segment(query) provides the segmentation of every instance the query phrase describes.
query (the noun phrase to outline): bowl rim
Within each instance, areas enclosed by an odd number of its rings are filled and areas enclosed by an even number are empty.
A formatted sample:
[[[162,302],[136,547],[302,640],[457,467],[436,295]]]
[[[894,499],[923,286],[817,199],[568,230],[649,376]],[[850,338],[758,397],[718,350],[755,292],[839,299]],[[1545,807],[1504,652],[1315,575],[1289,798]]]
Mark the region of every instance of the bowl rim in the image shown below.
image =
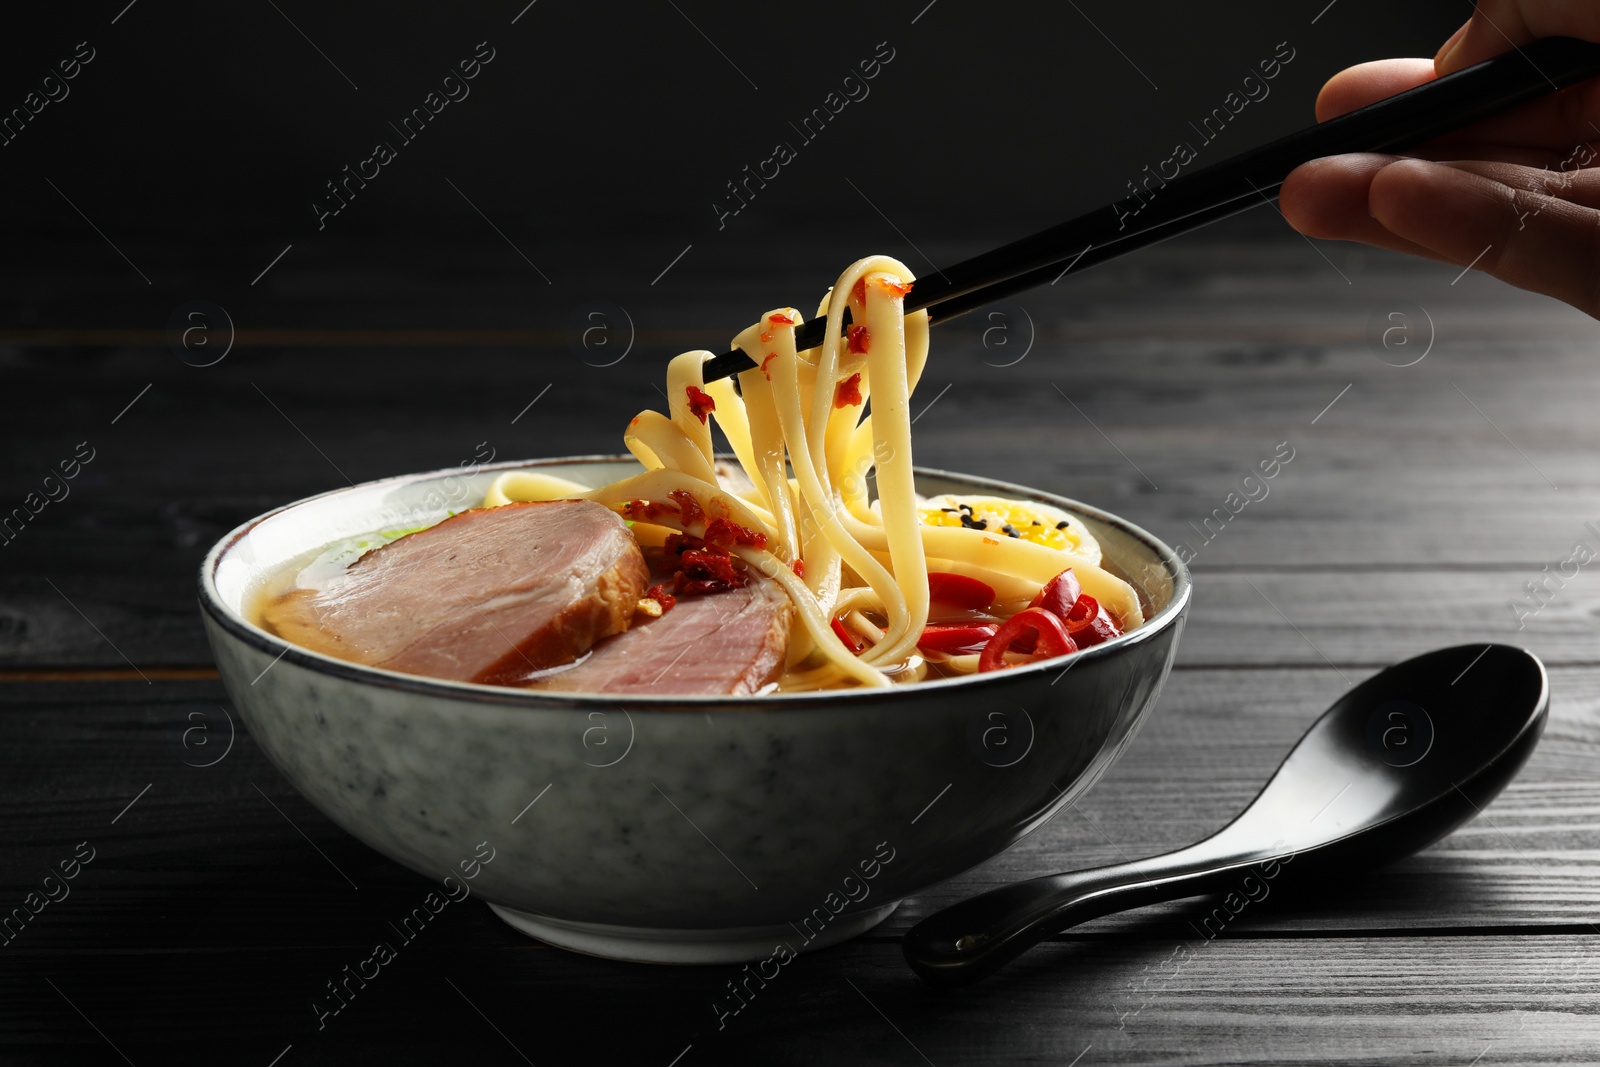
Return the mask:
[[[555,466],[636,461],[630,454],[593,454],[480,464],[467,473],[458,466],[386,477],[329,490],[282,505],[243,522],[210,547],[200,567],[200,608],[219,628],[259,651],[325,675],[388,689],[478,703],[548,710],[583,710],[583,706],[596,704],[628,710],[682,712],[685,706],[703,710],[832,706],[842,703],[897,701],[923,693],[932,694],[1025,679],[1057,670],[1055,658],[985,674],[933,679],[906,685],[760,694],[702,696],[552,692],[425,677],[346,661],[306,649],[265,631],[225,604],[215,586],[215,575],[224,557],[258,525],[314,501],[444,477]],[[1172,547],[1131,521],[1074,499],[1014,483],[935,468],[913,466],[914,476],[945,478],[1000,495],[1037,499],[1119,530],[1152,550],[1171,578],[1173,589],[1166,605],[1135,630],[1075,653],[1063,674],[1082,660],[1106,659],[1163,635],[1183,616],[1191,600],[1192,582],[1188,567]]]

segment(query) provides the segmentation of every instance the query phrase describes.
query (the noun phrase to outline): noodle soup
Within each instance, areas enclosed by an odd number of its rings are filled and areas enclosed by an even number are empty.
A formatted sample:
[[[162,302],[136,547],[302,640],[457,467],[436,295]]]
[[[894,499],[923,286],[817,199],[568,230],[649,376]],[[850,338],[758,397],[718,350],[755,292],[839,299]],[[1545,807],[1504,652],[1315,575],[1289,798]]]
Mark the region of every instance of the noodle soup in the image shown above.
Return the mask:
[[[819,305],[828,327],[820,346],[796,349],[797,309],[774,308],[734,340],[756,365],[733,380],[704,381],[705,350],[680,354],[667,367],[667,411],[642,411],[627,424],[623,441],[640,466],[637,473],[596,488],[536,470],[501,473],[477,507],[422,530],[383,531],[330,549],[284,575],[256,607],[252,620],[292,642],[345,659],[429,676],[560,691],[737,694],[898,685],[1066,656],[1141,626],[1144,612],[1134,588],[1104,565],[1100,545],[1081,518],[1040,502],[985,495],[918,496],[913,482],[910,401],[928,357],[928,315],[903,309],[914,279],[903,263],[878,255],[848,267]]]

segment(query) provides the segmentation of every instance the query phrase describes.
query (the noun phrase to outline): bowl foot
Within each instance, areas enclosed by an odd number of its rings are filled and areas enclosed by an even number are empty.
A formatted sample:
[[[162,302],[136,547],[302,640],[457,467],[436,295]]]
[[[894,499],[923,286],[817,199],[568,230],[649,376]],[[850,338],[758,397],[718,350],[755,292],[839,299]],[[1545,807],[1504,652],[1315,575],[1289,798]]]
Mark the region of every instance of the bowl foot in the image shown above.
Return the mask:
[[[504,921],[518,931],[561,948],[615,960],[682,965],[727,964],[760,961],[774,955],[780,943],[800,952],[828,947],[860,935],[883,921],[899,906],[898,900],[864,912],[840,915],[808,942],[791,924],[713,929],[666,929],[577,922],[536,915],[491,903],[489,907]]]

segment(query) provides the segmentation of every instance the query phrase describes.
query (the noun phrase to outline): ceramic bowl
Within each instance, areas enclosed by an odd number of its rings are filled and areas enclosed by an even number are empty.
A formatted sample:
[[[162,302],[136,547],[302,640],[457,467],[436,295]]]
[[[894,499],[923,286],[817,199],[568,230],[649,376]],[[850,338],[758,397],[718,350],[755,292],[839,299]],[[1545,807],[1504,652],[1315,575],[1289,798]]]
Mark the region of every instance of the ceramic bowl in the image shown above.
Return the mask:
[[[223,682],[255,740],[300,792],[335,823],[396,862],[479,895],[516,929],[559,946],[620,959],[682,963],[745,962],[832,945],[872,928],[904,898],[1006,850],[1093,784],[1130,741],[1169,673],[1190,598],[1189,572],[1169,547],[1136,526],[1092,507],[1027,488],[933,470],[916,471],[921,494],[980,493],[1043,501],[1083,517],[1103,546],[1109,568],[1138,587],[1148,615],[1143,627],[1065,660],[897,688],[731,698],[618,697],[544,693],[435,680],[358,666],[289,645],[247,621],[250,602],[270,578],[321,546],[375,530],[420,525],[479,502],[491,481],[504,470],[536,468],[596,486],[638,471],[631,458],[581,457],[404,476],[333,491],[266,513],[225,536],[206,556],[200,578],[203,617]]]

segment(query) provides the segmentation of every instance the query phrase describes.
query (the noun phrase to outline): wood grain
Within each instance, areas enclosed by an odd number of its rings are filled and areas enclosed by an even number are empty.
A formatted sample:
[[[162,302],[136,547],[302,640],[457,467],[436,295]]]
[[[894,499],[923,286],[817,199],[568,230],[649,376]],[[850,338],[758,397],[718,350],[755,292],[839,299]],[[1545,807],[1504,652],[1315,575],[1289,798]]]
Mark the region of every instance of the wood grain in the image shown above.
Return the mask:
[[[349,837],[298,797],[256,749],[216,682],[103,682],[0,685],[0,718],[14,744],[0,750],[0,825],[11,827],[10,860],[0,872],[0,895],[19,898],[80,840],[101,851],[62,910],[78,918],[59,925],[49,913],[8,951],[25,948],[89,949],[112,927],[121,949],[156,948],[184,940],[191,911],[217,912],[217,947],[269,947],[286,934],[263,916],[326,913],[353,923],[379,900],[410,899],[426,882]],[[1230,936],[1354,936],[1373,931],[1551,929],[1587,932],[1600,906],[1600,785],[1593,779],[1592,754],[1600,743],[1600,669],[1556,669],[1550,726],[1526,770],[1484,815],[1418,857],[1316,893],[1263,903],[1230,928]],[[1137,741],[1097,787],[1009,852],[907,901],[878,932],[890,937],[937,908],[1018,878],[1156,854],[1204,837],[1242,809],[1304,730],[1344,688],[1343,678],[1327,668],[1259,671],[1200,669],[1175,674]],[[1172,937],[1211,907],[1189,901],[1098,920],[1073,934]]]
[[[1202,565],[1514,563],[1536,567],[1556,559],[1600,512],[1592,452],[1597,443],[1593,324],[1571,312],[1471,277],[1451,287],[1447,270],[1373,253],[1348,287],[1303,243],[1285,239],[1238,244],[1217,240],[1169,244],[1030,299],[1034,347],[1011,367],[1025,328],[1014,310],[1004,329],[981,317],[940,327],[922,404],[950,388],[919,422],[919,461],[1038,485],[1111,508],[1174,541],[1188,539],[1280,440],[1296,448],[1296,461],[1210,545],[1196,546]],[[61,394],[57,357],[48,345],[17,345],[2,354],[11,388],[0,402],[12,448],[0,457],[0,500],[16,503],[81,439],[101,450],[75,491],[3,551],[25,570],[49,559],[88,569],[112,539],[176,572],[176,558],[255,512],[309,493],[364,479],[455,464],[486,440],[502,458],[617,450],[621,425],[637,409],[657,404],[664,361],[695,328],[711,347],[734,328],[727,309],[773,303],[748,278],[701,301],[636,309],[642,341],[616,366],[590,366],[564,311],[546,326],[567,343],[498,347],[372,347],[346,359],[338,348],[250,348],[207,368],[186,367],[172,350],[110,345],[92,350],[93,375]],[[1382,363],[1368,337],[1370,316],[1402,301],[1422,306],[1436,324],[1429,357],[1404,370]],[[114,426],[110,422],[148,383],[152,390]],[[549,384],[552,391],[514,425],[512,420]],[[382,418],[351,418],[369,405]],[[431,303],[450,304],[449,287]]]
[[[1267,944],[1228,937],[1050,944],[987,984],[949,994],[932,993],[908,974],[896,945],[869,938],[790,963],[719,1027],[732,1001],[726,986],[744,975],[734,968],[641,967],[480,940],[466,913],[444,913],[319,1031],[312,1001],[332,1006],[324,986],[368,951],[309,942],[322,930],[316,914],[302,916],[298,938],[276,947],[223,955],[196,950],[174,954],[74,953],[0,975],[0,1023],[13,1038],[5,1046],[10,1063],[119,1062],[86,1018],[135,1063],[266,1063],[289,1046],[296,1064],[349,1064],[461,1062],[564,1064],[705,1063],[1068,1064],[1188,1064],[1243,1063],[1345,1064],[1592,1063],[1600,1044],[1593,1004],[1600,936],[1547,937],[1282,939]]]
[[[310,1005],[428,885],[340,831],[288,787],[232,716],[198,627],[194,573],[204,549],[238,522],[278,504],[353,481],[457,464],[487,441],[501,458],[616,451],[623,420],[654,405],[666,356],[698,343],[717,348],[742,318],[781,302],[810,306],[835,250],[802,247],[781,276],[718,265],[705,292],[600,273],[586,294],[533,292],[471,263],[461,247],[388,255],[374,242],[360,271],[309,254],[320,284],[237,302],[238,347],[214,367],[189,366],[120,277],[88,275],[69,301],[35,280],[15,292],[39,311],[0,333],[0,517],[87,439],[97,458],[0,551],[0,906],[14,906],[82,841],[97,851],[61,899],[0,948],[0,1059],[8,1064],[87,1063],[739,1063],[1594,1063],[1600,1056],[1594,992],[1600,955],[1600,586],[1585,567],[1520,627],[1510,605],[1600,523],[1597,326],[1577,313],[1441,266],[1299,239],[1268,217],[1238,220],[1097,269],[989,316],[941,326],[918,405],[918,462],[1036,485],[1105,507],[1196,553],[1194,610],[1161,704],[1105,781],[1008,853],[914,897],[867,937],[791,964],[721,1029],[712,1007],[738,969],[637,967],[552,950],[513,933],[476,901],[449,910],[321,1031]],[[1389,868],[1253,904],[1210,941],[1194,925],[1215,902],[1195,899],[1104,918],[1056,937],[987,984],[942,997],[917,985],[899,957],[898,935],[931,911],[1010,880],[1166,851],[1213,831],[1244,805],[1300,734],[1350,682],[1423,649],[1482,640],[1525,644],[1552,664],[1551,724],[1525,771],[1487,812],[1435,847]],[[625,306],[636,324],[635,349],[614,367],[586,365],[572,317],[598,298]],[[1296,450],[1265,496],[1219,522],[1245,473],[1285,440]],[[1374,339],[1401,305],[1434,342],[1412,368]],[[936,263],[980,250],[927,243]]]

